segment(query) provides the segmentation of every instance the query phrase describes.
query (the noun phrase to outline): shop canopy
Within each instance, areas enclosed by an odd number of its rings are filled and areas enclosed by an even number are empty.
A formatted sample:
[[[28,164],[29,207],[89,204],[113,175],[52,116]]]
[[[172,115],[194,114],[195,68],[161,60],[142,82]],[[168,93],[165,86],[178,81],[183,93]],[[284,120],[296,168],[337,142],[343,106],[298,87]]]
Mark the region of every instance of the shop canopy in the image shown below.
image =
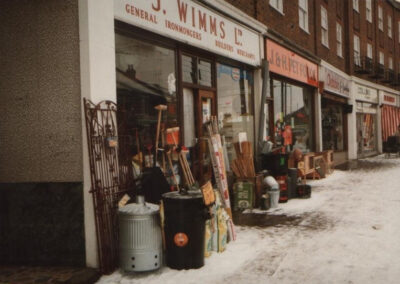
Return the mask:
[[[382,137],[383,141],[387,141],[388,137],[394,135],[400,122],[400,108],[392,106],[386,105],[384,105],[382,109]]]

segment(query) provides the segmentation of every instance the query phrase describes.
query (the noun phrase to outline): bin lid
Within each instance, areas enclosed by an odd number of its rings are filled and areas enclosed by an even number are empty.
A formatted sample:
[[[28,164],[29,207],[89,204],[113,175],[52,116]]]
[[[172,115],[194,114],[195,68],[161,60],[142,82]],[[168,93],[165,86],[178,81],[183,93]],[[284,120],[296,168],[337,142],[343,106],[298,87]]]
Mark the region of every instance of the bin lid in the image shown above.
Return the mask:
[[[187,194],[182,194],[177,191],[165,193],[163,196],[164,198],[177,199],[192,199],[203,198],[200,190],[189,190],[188,189]]]
[[[119,208],[119,214],[128,215],[150,215],[155,214],[159,212],[159,205],[154,204],[145,202],[147,203],[142,204],[134,203],[128,204],[125,206],[121,208]]]

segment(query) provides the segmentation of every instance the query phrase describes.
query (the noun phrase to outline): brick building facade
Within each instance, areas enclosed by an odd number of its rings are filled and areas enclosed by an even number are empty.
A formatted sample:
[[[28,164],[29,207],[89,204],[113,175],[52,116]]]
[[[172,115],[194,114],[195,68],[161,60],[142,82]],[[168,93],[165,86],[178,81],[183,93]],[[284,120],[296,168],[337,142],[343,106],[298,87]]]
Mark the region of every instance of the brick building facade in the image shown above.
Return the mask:
[[[298,1],[270,0],[261,1],[225,0],[264,24],[268,27],[268,33],[284,38],[294,46],[314,55],[350,75],[354,75],[366,80],[393,88],[399,84],[400,63],[398,53],[400,49],[400,4],[389,0],[373,0],[369,1],[351,0],[346,1],[340,0],[312,0]],[[327,14],[327,26],[328,40],[326,45],[322,43],[322,28],[324,10]],[[301,27],[300,21],[301,5],[305,6],[308,21],[306,29]],[[359,50],[354,58],[355,36],[359,38]],[[379,60],[383,53],[383,65],[379,66]],[[338,53],[338,46],[342,45],[342,51]],[[380,16],[379,7],[382,7],[382,18]],[[358,45],[356,38],[356,50]],[[384,25],[381,29],[379,25]]]

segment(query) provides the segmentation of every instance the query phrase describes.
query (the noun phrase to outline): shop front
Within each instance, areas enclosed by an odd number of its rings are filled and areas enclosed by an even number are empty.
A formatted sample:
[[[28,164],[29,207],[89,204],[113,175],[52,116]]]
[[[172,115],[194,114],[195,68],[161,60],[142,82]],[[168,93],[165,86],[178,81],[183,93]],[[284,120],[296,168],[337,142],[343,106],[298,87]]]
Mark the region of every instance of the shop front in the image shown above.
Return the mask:
[[[195,176],[202,182],[211,178],[211,169],[206,142],[202,138],[204,134],[203,124],[213,116],[217,117],[221,132],[225,137],[228,156],[231,161],[235,156],[232,143],[238,140],[238,133],[242,133],[250,142],[254,144],[254,69],[261,64],[259,33],[195,1],[178,1],[171,4],[166,1],[136,1],[134,5],[129,1],[114,1],[115,25],[116,74],[117,84],[117,99],[118,107],[122,112],[119,122],[125,124],[124,131],[134,134],[140,147],[134,146],[137,152],[144,152],[146,166],[151,166],[153,159],[151,155],[154,146],[158,111],[153,107],[166,104],[167,108],[163,114],[164,129],[180,127],[176,142],[186,146],[190,153],[190,163]]]
[[[348,127],[347,118],[347,114],[352,111],[352,105],[348,104],[350,91],[350,82],[341,71],[336,70],[325,62],[322,62],[319,71],[320,82],[321,100],[322,142],[322,150],[333,150],[335,158],[333,159],[336,161],[346,160],[348,151],[347,140],[347,131]]]
[[[318,65],[269,39],[266,39],[266,56],[269,63],[270,79],[270,91],[267,97],[267,135],[266,139],[272,142],[278,147],[284,147],[286,151],[291,151],[294,149],[300,149],[303,153],[316,151],[316,141],[314,101],[316,92],[318,85]]]
[[[380,95],[381,118],[382,136],[382,141],[384,146],[390,136],[394,136],[398,130],[398,126],[400,125],[400,103],[399,96],[395,94],[386,92],[381,90]],[[385,147],[383,147],[383,151],[385,151]]]
[[[360,158],[375,154],[377,153],[378,147],[377,143],[378,141],[378,126],[377,122],[378,116],[378,93],[376,89],[375,89],[358,84],[355,84],[356,116],[357,150],[357,157]]]

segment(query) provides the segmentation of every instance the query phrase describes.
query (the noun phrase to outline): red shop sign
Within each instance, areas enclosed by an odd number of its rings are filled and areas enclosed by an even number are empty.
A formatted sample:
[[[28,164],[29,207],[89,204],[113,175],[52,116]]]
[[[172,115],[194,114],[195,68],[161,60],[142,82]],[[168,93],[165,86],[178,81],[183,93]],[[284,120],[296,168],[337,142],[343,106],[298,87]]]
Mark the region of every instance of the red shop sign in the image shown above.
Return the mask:
[[[284,76],[313,86],[318,87],[318,65],[306,59],[287,49],[268,39],[266,39],[266,45],[267,59],[269,62],[269,67],[270,71]]]

